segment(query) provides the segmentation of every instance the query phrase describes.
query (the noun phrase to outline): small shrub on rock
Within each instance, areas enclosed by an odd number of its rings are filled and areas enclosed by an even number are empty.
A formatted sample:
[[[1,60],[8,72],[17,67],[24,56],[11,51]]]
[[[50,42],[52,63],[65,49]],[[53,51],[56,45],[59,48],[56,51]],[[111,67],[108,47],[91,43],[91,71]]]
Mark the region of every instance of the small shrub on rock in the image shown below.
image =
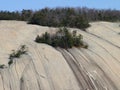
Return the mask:
[[[1,65],[0,66],[1,70],[2,69],[6,66],[3,64]]]
[[[12,52],[9,56],[10,61],[8,63],[10,66],[13,62],[13,59],[16,58],[20,58],[21,55],[26,54],[27,54],[27,49],[26,45],[21,45],[19,49],[15,51],[16,50],[12,50]]]

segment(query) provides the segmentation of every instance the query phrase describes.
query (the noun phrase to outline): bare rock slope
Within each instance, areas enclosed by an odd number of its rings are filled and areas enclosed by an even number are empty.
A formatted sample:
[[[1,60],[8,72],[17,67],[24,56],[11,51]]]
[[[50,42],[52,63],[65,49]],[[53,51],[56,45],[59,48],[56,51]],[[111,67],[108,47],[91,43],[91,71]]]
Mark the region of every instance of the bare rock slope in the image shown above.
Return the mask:
[[[39,35],[45,32],[46,31],[53,33],[57,30],[56,28],[52,28],[39,26],[35,25],[29,25],[24,22],[18,21],[0,21],[0,65],[4,64],[5,65],[3,69],[1,67],[0,72],[0,90],[120,90],[120,33],[119,35],[120,31],[119,23],[99,22],[91,23],[91,27],[86,30],[88,31],[85,32],[78,29],[69,29],[72,30],[77,30],[78,32],[79,33],[83,35],[84,39],[85,42],[89,45],[88,49],[76,48],[74,48],[66,50],[58,48],[56,49],[52,47],[45,44],[38,44],[34,42],[35,37],[39,34]],[[21,56],[19,59],[15,59],[12,65],[8,66],[9,56],[9,55],[13,49],[15,50],[21,45],[26,45],[28,48],[28,54],[26,55]]]

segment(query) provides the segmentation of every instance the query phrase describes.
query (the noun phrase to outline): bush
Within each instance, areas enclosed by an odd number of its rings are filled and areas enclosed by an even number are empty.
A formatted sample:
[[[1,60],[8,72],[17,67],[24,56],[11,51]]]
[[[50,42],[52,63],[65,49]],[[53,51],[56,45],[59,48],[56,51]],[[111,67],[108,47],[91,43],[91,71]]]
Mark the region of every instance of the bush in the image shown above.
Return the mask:
[[[88,49],[88,45],[84,44],[86,45],[83,45],[83,48]]]
[[[13,63],[13,59],[10,59],[10,61],[8,63],[9,66]]]
[[[44,32],[46,33],[41,36],[37,35],[36,40],[35,38],[35,42],[40,43],[45,43],[54,47],[59,47],[67,49],[68,48],[72,48],[73,46],[78,47],[85,47],[85,45],[84,45],[82,40],[83,38],[81,34],[80,33],[77,37],[76,33],[78,32],[74,31],[71,33],[69,32],[67,28],[63,27],[65,28],[60,28],[58,32],[57,32],[53,35],[48,34],[50,33]]]
[[[12,50],[12,52],[9,57],[10,61],[8,63],[10,66],[13,62],[13,59],[16,58],[20,58],[20,56],[27,53],[27,49],[26,45],[21,45],[19,49],[15,51],[16,50]]]
[[[1,65],[0,66],[1,70],[2,69],[6,66],[3,64]]]

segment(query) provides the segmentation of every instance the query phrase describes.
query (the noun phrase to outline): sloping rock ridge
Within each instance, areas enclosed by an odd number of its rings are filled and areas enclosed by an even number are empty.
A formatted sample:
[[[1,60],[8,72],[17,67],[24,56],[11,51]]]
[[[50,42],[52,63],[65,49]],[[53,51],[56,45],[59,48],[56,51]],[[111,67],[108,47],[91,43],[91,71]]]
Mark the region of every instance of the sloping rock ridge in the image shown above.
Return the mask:
[[[35,43],[34,40],[37,35],[40,35],[45,32],[55,33],[57,29],[58,28],[53,28],[34,25],[26,24],[26,22],[18,21],[0,21],[0,65],[6,65],[2,68],[0,68],[0,90],[120,90],[120,33],[119,35],[120,31],[119,23],[101,22],[97,22],[89,23],[92,25],[86,31],[86,32],[78,29],[72,28],[70,28],[71,32],[73,30],[77,30],[77,32],[83,35],[84,40],[88,45],[88,49],[78,48],[72,47],[74,48],[66,50],[64,49],[58,48],[54,48],[48,45]],[[9,59],[9,55],[11,52],[11,50],[15,50],[21,45],[25,45],[28,47],[28,51],[26,55],[23,55],[19,58],[14,59],[14,61],[9,67],[8,63]]]

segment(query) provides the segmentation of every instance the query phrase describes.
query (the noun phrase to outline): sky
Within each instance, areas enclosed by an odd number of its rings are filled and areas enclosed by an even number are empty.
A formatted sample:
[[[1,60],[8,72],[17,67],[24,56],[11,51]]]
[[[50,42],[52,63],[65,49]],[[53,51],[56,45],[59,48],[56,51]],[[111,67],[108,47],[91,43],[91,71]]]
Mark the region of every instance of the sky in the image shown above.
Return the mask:
[[[58,7],[86,7],[90,8],[103,9],[115,9],[120,10],[120,0],[0,0],[0,10],[15,11],[21,11],[23,9],[28,9],[37,10],[47,7],[53,8]]]

